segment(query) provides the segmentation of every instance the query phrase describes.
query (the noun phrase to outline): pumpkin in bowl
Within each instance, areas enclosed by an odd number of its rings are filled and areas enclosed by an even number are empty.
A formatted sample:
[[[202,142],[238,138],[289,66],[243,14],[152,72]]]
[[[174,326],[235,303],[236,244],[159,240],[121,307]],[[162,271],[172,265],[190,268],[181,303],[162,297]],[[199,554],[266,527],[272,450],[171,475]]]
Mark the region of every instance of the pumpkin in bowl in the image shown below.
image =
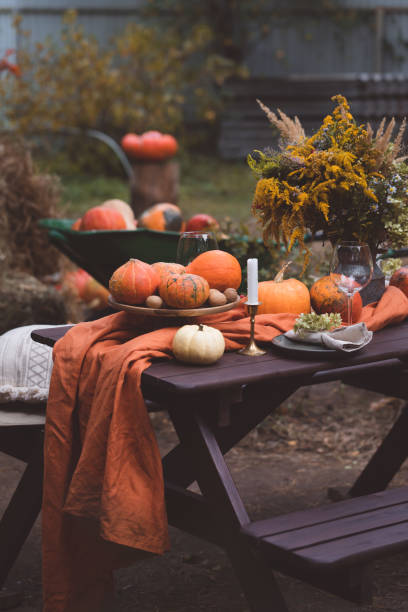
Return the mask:
[[[197,308],[203,305],[208,298],[210,289],[208,282],[203,278],[197,275],[185,273],[187,274],[170,274],[161,281],[159,287],[159,292],[160,296],[168,306],[181,309],[188,309]]]
[[[170,203],[159,203],[150,207],[143,212],[139,218],[138,223],[138,227],[159,231],[172,231],[179,232],[183,230],[184,224],[181,211],[179,207]]]
[[[150,265],[156,271],[159,276],[161,280],[168,276],[170,274],[183,274],[186,270],[184,266],[180,264],[176,263],[168,262],[156,262]]]
[[[232,254],[219,250],[211,250],[202,253],[195,258],[187,267],[187,272],[201,276],[207,280],[211,289],[216,289],[222,292],[229,288],[238,289],[241,283],[242,277],[241,267],[238,260]]]
[[[160,280],[156,271],[148,264],[142,261],[135,259],[131,259],[114,271],[109,282],[109,289],[114,300],[120,303],[131,305],[143,304],[148,296],[154,294],[157,289]]]
[[[295,314],[310,313],[310,296],[309,291],[304,283],[294,278],[284,279],[284,273],[291,262],[287,262],[282,268],[275,277],[274,280],[260,282],[258,286],[258,297],[260,304],[258,310],[258,314],[294,313]]]
[[[311,305],[313,309],[317,314],[332,313],[339,313],[344,323],[347,323],[348,318],[347,315],[347,297],[345,293],[341,291],[330,276],[325,276],[315,282],[310,290]],[[352,323],[357,322],[361,316],[362,308],[362,300],[360,295],[357,291],[352,298]]]

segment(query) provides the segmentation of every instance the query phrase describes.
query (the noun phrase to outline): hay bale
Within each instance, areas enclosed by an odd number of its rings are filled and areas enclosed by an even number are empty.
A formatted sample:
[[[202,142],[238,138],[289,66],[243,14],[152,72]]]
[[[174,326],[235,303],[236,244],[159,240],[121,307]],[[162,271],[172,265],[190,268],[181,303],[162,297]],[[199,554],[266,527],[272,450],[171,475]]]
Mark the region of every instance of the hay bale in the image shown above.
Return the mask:
[[[65,323],[67,318],[64,300],[53,287],[45,285],[38,279],[58,272],[61,260],[59,252],[49,244],[46,234],[38,225],[38,219],[56,216],[60,187],[59,182],[56,178],[36,171],[29,149],[22,141],[10,136],[0,136],[0,334],[19,326],[31,324],[54,324]]]
[[[13,269],[29,273],[38,278],[57,271],[59,267],[60,256],[58,251],[49,244],[46,234],[37,224],[38,220],[45,217],[57,217],[57,204],[59,200],[60,184],[57,178],[49,175],[37,172],[27,145],[15,137],[7,136],[0,136],[0,258],[2,270]]]
[[[5,275],[0,285],[0,334],[16,327],[34,324],[66,324],[67,318],[64,300],[52,287],[48,287],[32,276],[24,273],[15,271],[10,275]]]

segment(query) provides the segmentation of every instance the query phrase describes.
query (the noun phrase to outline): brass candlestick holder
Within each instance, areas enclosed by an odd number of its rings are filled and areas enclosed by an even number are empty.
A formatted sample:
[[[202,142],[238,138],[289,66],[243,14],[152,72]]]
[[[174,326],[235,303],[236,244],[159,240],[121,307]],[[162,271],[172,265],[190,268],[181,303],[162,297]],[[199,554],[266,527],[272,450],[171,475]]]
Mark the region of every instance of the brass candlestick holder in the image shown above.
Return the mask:
[[[259,304],[249,304],[246,302],[250,317],[250,337],[249,342],[246,347],[237,351],[241,354],[249,356],[260,356],[266,354],[266,352],[258,347],[255,342],[254,335],[255,317],[257,313],[258,307]]]

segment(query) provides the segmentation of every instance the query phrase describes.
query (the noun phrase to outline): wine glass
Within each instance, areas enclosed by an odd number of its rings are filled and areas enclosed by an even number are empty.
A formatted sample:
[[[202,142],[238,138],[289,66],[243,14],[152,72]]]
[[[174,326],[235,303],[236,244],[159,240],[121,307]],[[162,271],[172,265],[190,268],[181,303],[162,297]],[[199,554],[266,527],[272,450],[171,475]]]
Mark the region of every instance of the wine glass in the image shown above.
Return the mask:
[[[352,302],[354,294],[362,290],[370,282],[373,272],[373,262],[370,249],[368,245],[355,242],[340,242],[335,246],[332,257],[330,268],[330,276],[339,289],[347,295],[347,324],[352,325]]]
[[[178,243],[177,250],[177,262],[186,266],[198,255],[203,252],[211,250],[218,249],[218,246],[216,238],[213,232],[208,232],[190,231],[181,233]]]

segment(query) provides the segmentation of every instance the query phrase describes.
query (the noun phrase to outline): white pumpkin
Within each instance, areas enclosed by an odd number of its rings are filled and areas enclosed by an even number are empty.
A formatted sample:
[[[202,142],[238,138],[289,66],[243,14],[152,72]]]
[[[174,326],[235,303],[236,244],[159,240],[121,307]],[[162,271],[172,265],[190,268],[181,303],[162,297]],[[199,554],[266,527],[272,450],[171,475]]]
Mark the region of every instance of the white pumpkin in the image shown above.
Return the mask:
[[[135,221],[135,217],[132,208],[125,202],[121,200],[117,199],[112,199],[104,201],[100,206],[102,207],[116,210],[122,214],[125,220],[126,224],[126,229],[135,229],[136,226]]]
[[[172,347],[174,355],[178,360],[188,363],[206,365],[214,363],[222,356],[225,350],[225,342],[222,334],[218,329],[200,324],[198,325],[185,325],[177,331],[174,337]]]

